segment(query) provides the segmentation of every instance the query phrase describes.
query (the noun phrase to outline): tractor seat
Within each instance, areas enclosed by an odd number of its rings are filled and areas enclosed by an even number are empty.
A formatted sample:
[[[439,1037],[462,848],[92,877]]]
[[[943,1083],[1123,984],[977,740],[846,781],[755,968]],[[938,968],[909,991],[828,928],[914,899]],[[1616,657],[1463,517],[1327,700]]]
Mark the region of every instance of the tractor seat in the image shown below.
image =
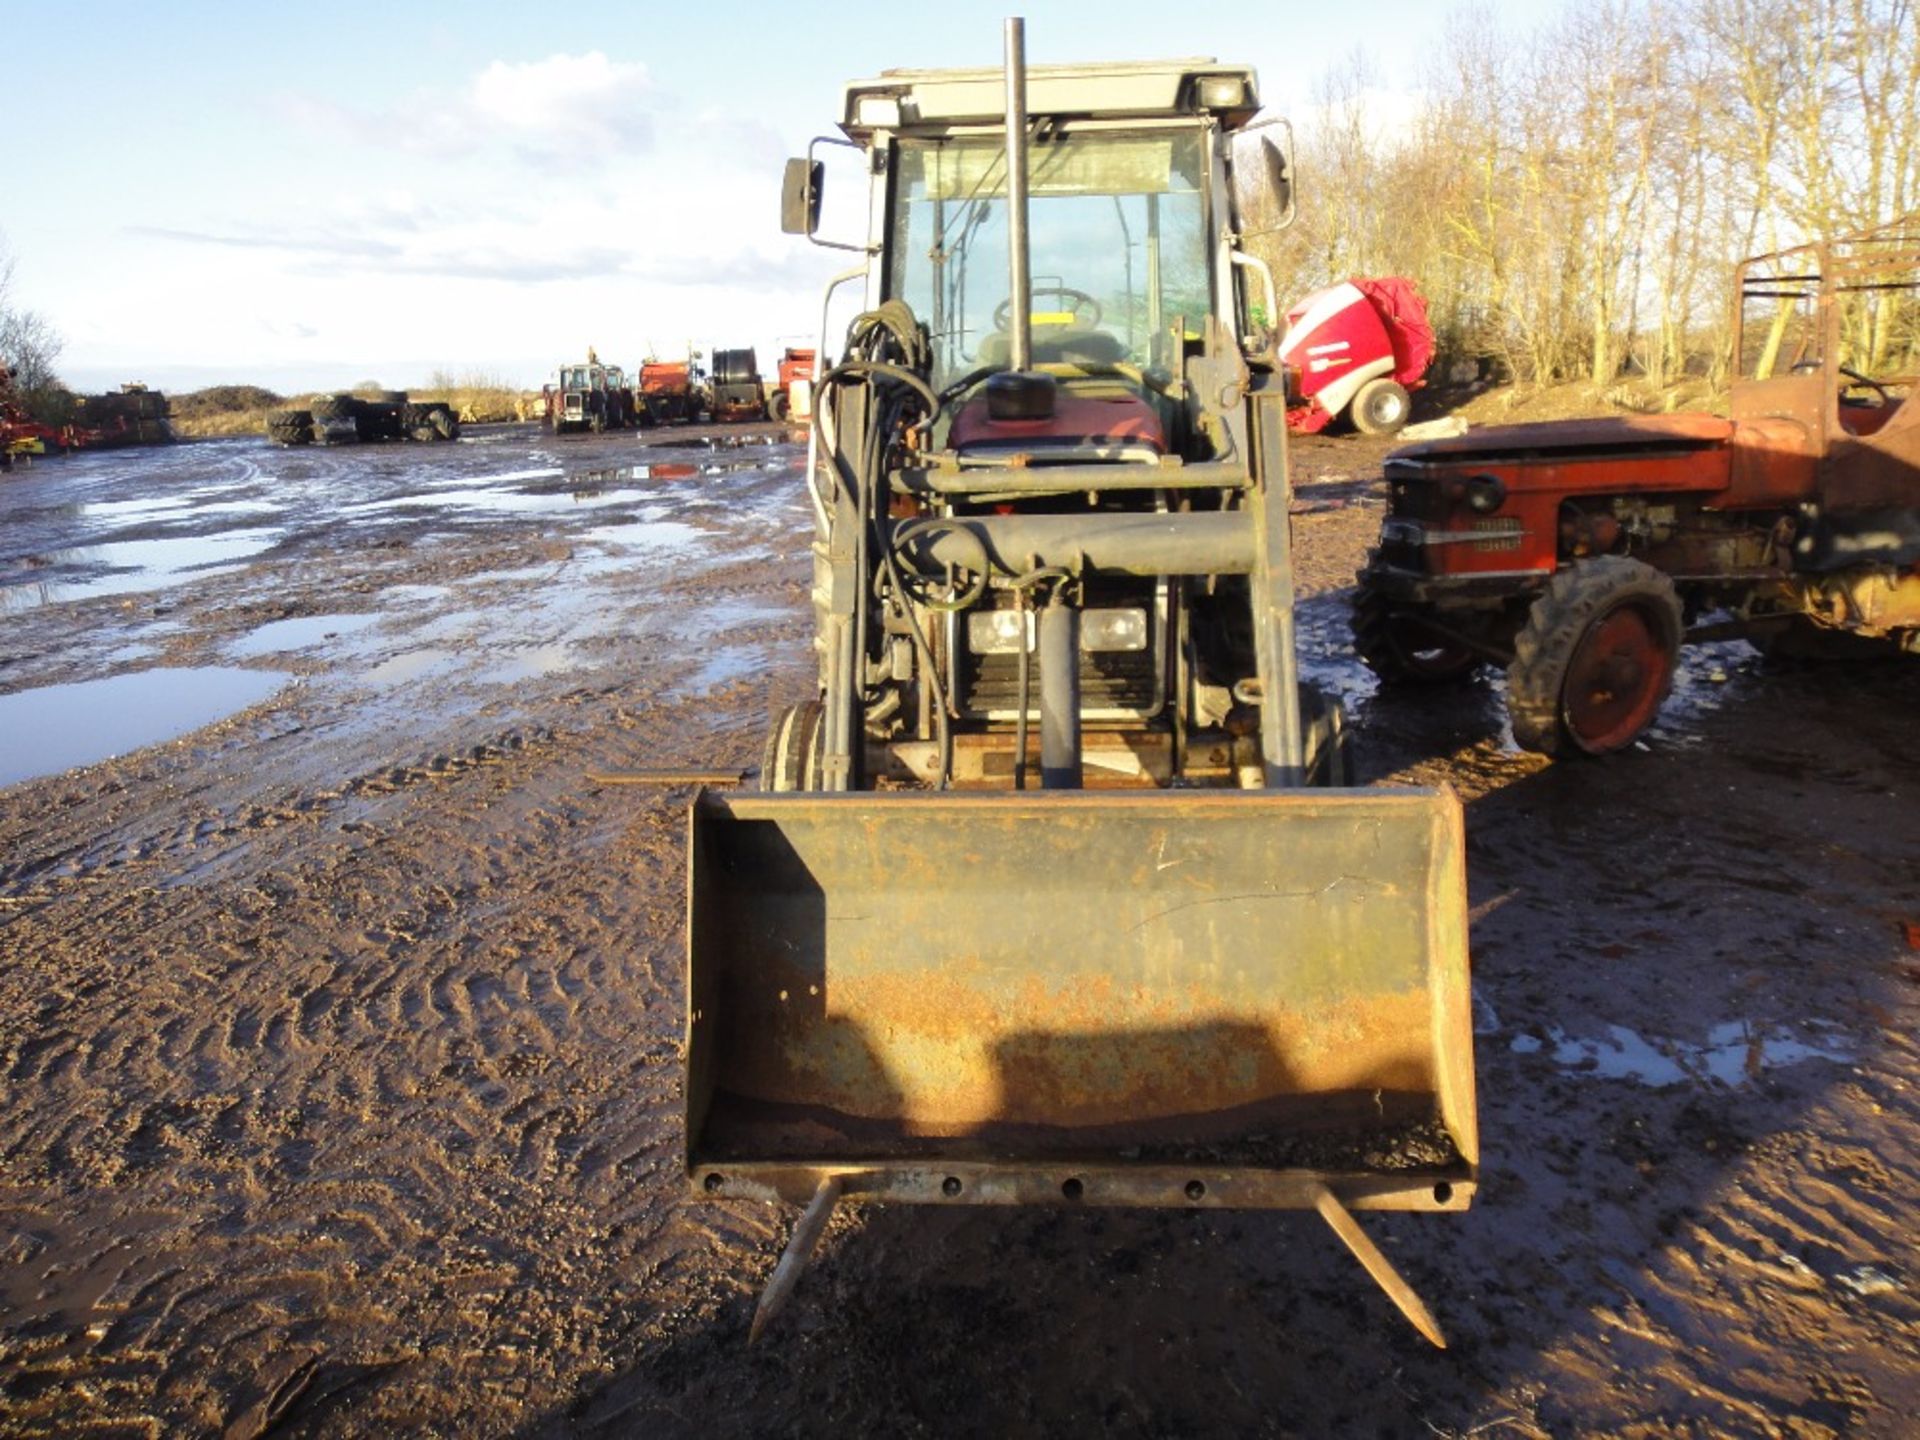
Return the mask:
[[[1090,366],[1118,364],[1128,359],[1128,352],[1120,339],[1104,331],[1080,327],[1034,326],[1032,334],[1032,358],[1034,363],[1060,363]],[[981,342],[975,364],[983,368],[1007,368],[1011,358],[1011,338],[1006,332],[994,332]]]

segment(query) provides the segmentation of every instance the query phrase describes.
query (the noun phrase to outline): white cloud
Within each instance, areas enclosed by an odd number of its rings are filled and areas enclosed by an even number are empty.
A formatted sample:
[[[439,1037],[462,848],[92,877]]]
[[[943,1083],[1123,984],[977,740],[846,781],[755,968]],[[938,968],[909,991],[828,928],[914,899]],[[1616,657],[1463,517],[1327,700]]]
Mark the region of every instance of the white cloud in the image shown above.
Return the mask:
[[[558,54],[530,62],[493,61],[456,93],[424,91],[388,107],[368,111],[298,92],[278,97],[281,112],[301,128],[367,145],[396,146],[413,153],[449,157],[511,158],[531,167],[585,171],[652,148],[655,132],[655,97],[648,67],[644,63],[612,60],[601,51],[578,55]]]

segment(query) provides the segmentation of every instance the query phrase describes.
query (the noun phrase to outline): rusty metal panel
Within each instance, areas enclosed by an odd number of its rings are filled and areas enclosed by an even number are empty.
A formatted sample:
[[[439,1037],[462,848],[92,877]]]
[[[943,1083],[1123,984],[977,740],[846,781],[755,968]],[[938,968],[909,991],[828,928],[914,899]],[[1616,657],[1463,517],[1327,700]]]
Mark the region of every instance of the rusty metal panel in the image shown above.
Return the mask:
[[[1469,1175],[1476,1158],[1460,809],[1450,791],[996,795],[701,795],[694,804],[689,882],[689,1165],[1047,1159],[1305,1169],[1351,1174],[1402,1168]]]
[[[1724,443],[1732,434],[1732,423],[1723,418],[1700,413],[1685,412],[1668,415],[1624,415],[1477,428],[1462,435],[1419,442],[1394,450],[1389,460],[1417,460],[1447,458],[1461,455],[1490,457],[1500,454],[1524,455],[1584,451],[1605,452],[1665,447],[1700,448]]]

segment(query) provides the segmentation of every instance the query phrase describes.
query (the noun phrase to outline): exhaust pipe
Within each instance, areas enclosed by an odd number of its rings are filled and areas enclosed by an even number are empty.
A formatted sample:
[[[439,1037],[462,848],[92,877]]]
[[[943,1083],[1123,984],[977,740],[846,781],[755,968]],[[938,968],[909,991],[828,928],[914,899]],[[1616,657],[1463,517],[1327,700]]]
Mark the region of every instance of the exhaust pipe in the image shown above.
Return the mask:
[[[1028,237],[1028,186],[1026,85],[1024,19],[1010,16],[1005,22],[1006,151],[1008,178],[1008,237],[1012,323],[1010,353],[1011,369],[1017,373],[1028,371],[1031,364],[1031,294]]]

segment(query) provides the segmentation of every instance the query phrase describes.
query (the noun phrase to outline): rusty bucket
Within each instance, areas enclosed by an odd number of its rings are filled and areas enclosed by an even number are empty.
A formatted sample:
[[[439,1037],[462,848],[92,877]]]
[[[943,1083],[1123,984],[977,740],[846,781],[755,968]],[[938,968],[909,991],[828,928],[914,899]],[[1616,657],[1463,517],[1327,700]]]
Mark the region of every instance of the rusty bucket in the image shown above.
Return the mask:
[[[688,1179],[701,1192],[803,1202],[824,1192],[912,1202],[1323,1207],[1326,1194],[1355,1209],[1462,1209],[1471,1199],[1477,1161],[1461,810],[1449,790],[698,796],[691,813],[686,1127]]]

